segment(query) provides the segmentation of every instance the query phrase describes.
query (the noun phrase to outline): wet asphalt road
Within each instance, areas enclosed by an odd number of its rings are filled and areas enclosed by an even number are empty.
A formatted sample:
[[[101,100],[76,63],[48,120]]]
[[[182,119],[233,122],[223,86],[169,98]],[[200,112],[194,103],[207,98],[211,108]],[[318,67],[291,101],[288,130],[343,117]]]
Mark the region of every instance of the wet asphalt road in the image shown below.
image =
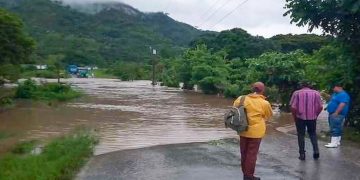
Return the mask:
[[[240,170],[239,153],[238,141],[234,139],[215,141],[207,143],[198,143],[182,144],[158,146],[140,149],[120,151],[101,155],[93,157],[77,177],[77,179],[83,179],[96,180],[101,179],[138,180],[220,180],[218,179],[229,180],[242,179],[242,174]],[[360,180],[360,149],[346,145],[346,143],[337,149],[327,149],[323,146],[326,142],[319,142],[321,156],[319,160],[313,160],[310,143],[307,139],[307,157],[306,161],[302,161],[298,160],[297,145],[296,136],[286,134],[279,132],[273,132],[263,140],[257,162],[256,175],[266,180],[289,180],[293,179],[314,180]]]

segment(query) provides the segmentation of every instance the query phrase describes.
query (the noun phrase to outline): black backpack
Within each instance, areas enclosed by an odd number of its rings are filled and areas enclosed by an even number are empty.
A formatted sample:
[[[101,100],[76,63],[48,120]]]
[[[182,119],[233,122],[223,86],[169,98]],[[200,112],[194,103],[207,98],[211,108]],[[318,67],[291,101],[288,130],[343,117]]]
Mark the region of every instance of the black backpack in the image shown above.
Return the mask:
[[[241,96],[240,99],[240,104],[239,108],[233,107],[225,113],[224,122],[225,122],[225,126],[226,128],[230,128],[234,130],[239,134],[242,132],[247,131],[248,129],[248,121],[245,106],[244,108],[244,103],[246,96]]]

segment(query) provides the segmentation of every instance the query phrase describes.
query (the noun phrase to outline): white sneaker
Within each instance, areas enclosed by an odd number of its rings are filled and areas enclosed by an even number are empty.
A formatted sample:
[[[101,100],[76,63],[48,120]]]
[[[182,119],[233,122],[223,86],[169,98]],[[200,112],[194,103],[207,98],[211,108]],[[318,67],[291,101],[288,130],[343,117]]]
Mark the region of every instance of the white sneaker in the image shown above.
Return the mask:
[[[325,147],[330,148],[337,148],[338,147],[337,138],[338,137],[331,137],[331,143],[330,143],[326,145],[325,146]]]

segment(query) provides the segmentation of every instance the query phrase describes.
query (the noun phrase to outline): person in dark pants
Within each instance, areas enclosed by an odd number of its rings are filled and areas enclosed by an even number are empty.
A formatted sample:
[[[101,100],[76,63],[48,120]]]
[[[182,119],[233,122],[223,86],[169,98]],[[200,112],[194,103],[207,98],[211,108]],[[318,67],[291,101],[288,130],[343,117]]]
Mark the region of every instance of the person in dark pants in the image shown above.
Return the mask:
[[[246,95],[244,102],[244,106],[246,110],[247,117],[249,125],[247,131],[240,133],[240,142],[241,164],[241,168],[244,176],[244,180],[260,180],[259,177],[254,176],[257,156],[262,138],[265,136],[266,128],[265,121],[272,117],[272,109],[270,103],[266,99],[264,95],[265,91],[265,85],[261,82],[257,82],[252,85],[252,89],[253,93]],[[241,103],[241,96],[237,99],[236,99],[233,105],[235,107],[239,107]]]
[[[301,82],[301,89],[294,92],[291,98],[290,104],[292,113],[296,126],[298,139],[299,153],[300,154],[299,159],[301,160],[305,160],[305,133],[307,129],[313,148],[313,158],[318,159],[320,155],[319,152],[317,136],[316,131],[317,119],[323,108],[320,94],[318,91],[311,89],[309,83],[304,81],[305,82]]]

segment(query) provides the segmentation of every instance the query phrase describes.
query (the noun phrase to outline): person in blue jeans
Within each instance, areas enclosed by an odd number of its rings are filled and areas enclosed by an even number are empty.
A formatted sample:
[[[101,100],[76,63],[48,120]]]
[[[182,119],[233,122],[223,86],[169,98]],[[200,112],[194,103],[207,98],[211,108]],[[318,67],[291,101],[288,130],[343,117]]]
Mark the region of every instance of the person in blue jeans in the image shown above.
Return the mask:
[[[350,97],[346,91],[345,92],[341,84],[335,84],[333,88],[334,93],[333,94],[330,101],[329,102],[327,108],[327,110],[329,114],[329,118],[328,118],[331,136],[331,142],[326,145],[324,145],[328,148],[335,148],[339,146],[340,146],[341,137],[343,132],[343,122],[349,111],[350,101]]]

